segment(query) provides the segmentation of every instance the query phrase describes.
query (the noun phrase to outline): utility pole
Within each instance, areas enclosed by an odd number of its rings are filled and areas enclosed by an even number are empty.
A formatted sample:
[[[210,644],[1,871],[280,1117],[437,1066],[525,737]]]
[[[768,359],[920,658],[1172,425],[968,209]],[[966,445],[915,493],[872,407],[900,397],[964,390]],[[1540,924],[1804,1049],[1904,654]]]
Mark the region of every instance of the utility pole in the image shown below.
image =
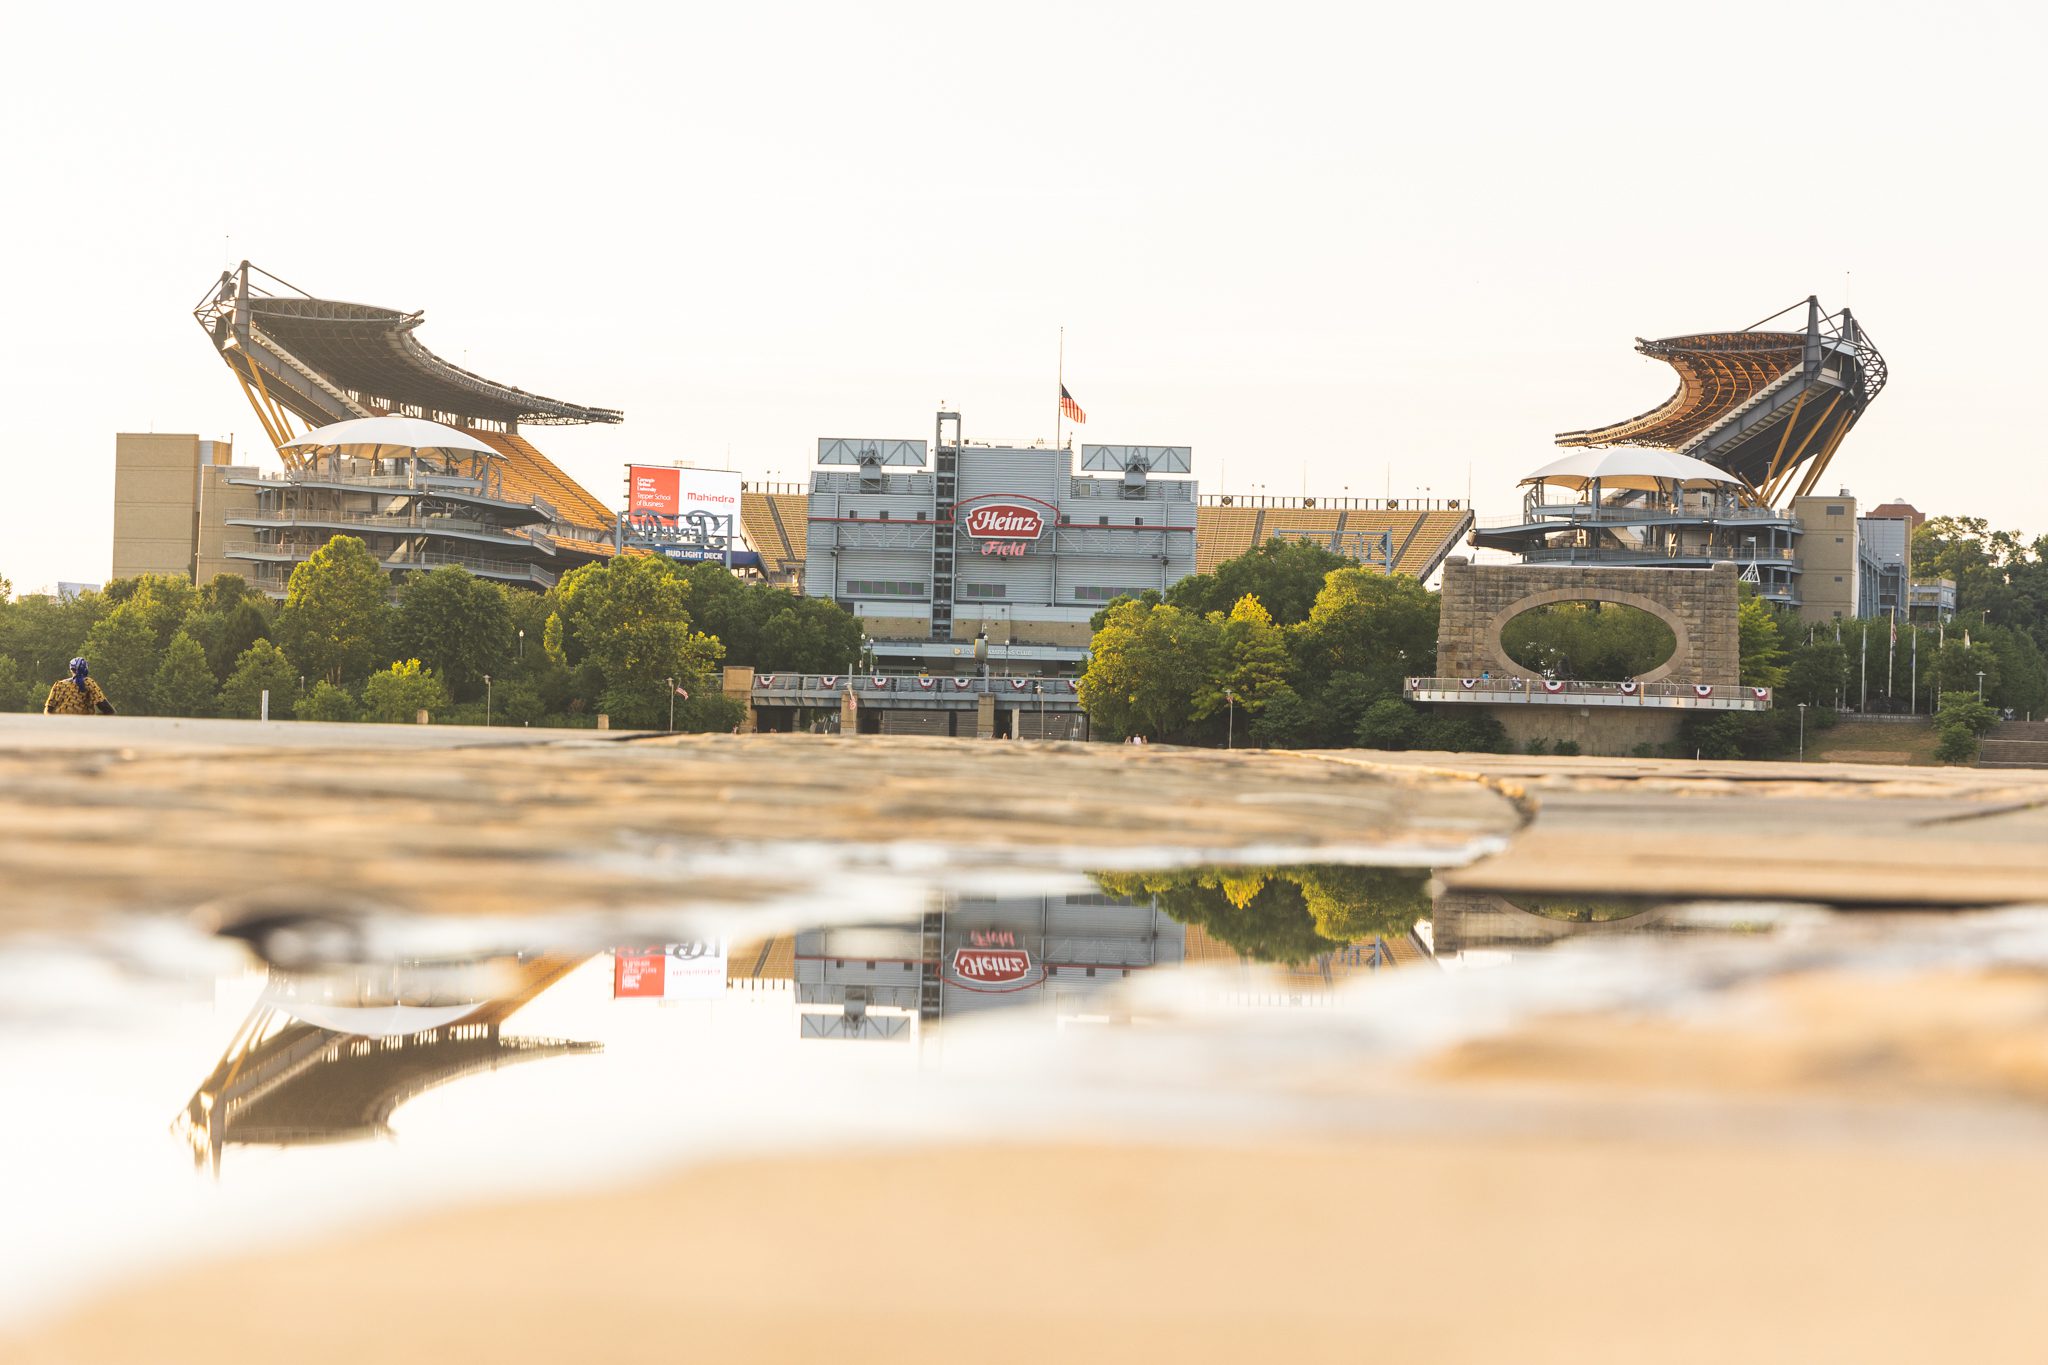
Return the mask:
[[[1804,702],[1797,703],[1799,726],[1798,753],[1799,761],[1803,762],[1803,739],[1804,719],[1808,704]]]
[[[1234,749],[1234,705],[1236,698],[1233,690],[1226,689],[1227,711],[1227,749]]]

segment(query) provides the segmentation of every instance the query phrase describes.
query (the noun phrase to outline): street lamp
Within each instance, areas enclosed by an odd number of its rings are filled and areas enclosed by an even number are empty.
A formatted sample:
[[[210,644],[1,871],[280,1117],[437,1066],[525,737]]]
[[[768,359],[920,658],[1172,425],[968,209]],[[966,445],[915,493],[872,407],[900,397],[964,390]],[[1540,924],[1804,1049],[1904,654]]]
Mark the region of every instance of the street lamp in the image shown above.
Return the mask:
[[[486,687],[486,723],[487,729],[491,724],[491,690],[492,680],[490,674],[483,674],[483,681]]]
[[[1977,700],[1981,705],[1983,698],[1983,679],[1986,673],[1981,670],[1977,672]]]
[[[668,695],[668,731],[673,734],[674,728],[674,705],[676,694],[676,686],[674,677],[670,676],[665,679]]]
[[[517,630],[518,642],[518,658],[523,663],[523,640],[524,634],[523,627]]]
[[[1234,705],[1236,698],[1234,690],[1226,689],[1225,694],[1227,702],[1227,749],[1234,749]]]
[[[1802,702],[1797,704],[1799,716],[1799,745],[1798,749],[1799,761],[1803,762],[1803,739],[1804,717],[1808,704]]]

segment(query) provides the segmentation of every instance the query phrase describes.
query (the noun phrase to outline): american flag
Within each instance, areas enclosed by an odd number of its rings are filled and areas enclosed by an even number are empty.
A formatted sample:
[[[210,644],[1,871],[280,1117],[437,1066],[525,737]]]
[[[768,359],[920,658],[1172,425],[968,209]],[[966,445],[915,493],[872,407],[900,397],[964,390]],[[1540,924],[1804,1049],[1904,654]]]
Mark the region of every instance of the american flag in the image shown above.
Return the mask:
[[[1085,424],[1088,418],[1085,412],[1072,397],[1063,383],[1060,389],[1060,405],[1062,413],[1070,420],[1078,424]]]

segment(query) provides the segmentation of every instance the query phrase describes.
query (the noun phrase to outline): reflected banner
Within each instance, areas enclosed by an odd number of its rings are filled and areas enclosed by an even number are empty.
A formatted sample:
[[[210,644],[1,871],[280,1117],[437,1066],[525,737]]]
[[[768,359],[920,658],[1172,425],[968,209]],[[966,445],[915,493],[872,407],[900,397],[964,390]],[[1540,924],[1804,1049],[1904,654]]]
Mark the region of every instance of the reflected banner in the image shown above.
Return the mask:
[[[619,948],[614,951],[614,999],[630,999],[707,1000],[720,998],[724,991],[727,974],[728,946],[726,938],[715,938],[647,948]]]

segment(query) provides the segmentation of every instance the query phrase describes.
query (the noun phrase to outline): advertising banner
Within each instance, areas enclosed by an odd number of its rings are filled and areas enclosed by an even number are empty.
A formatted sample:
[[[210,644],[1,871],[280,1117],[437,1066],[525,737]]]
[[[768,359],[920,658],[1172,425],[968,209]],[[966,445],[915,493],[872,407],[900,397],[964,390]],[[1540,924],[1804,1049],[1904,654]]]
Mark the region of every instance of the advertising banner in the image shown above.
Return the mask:
[[[675,516],[679,509],[680,478],[686,471],[666,467],[632,465],[628,467],[629,487],[628,513],[664,516]]]
[[[672,510],[678,512],[705,511],[726,517],[736,517],[740,514],[742,477],[738,471],[691,469],[669,470],[676,477],[679,502]]]
[[[721,998],[726,982],[728,948],[726,939],[718,938],[665,945],[658,948],[622,948],[614,951],[614,998],[679,999],[708,1000]]]

